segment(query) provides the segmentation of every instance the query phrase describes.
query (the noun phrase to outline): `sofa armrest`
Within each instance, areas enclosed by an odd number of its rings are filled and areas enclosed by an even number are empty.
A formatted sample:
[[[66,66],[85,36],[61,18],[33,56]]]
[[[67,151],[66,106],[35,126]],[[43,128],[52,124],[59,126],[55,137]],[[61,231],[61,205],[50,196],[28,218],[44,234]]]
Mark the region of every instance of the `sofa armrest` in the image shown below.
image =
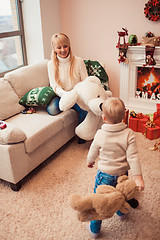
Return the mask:
[[[6,122],[2,122],[6,124],[6,128],[2,129],[0,129],[0,144],[9,144],[18,143],[23,141],[27,138],[25,132],[24,134],[23,130],[16,126],[10,123]]]

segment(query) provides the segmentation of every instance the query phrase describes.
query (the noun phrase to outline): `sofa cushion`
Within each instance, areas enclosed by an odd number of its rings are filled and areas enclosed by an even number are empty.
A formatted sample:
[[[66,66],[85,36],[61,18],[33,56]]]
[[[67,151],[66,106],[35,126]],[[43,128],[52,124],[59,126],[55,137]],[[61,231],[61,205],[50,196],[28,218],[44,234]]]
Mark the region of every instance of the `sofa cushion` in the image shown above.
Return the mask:
[[[75,110],[71,109],[70,110],[63,112],[60,114],[59,113],[59,117],[63,120],[64,128],[65,128],[72,124],[72,123],[77,121],[77,125],[78,123],[78,114]]]
[[[23,130],[16,126],[10,123],[5,122],[7,126],[5,129],[1,130],[0,131],[0,144],[7,144],[18,143],[24,141],[26,139],[26,135],[23,131]]]
[[[53,97],[57,96],[56,95],[51,87],[41,87],[37,88],[34,88],[32,89],[28,92],[20,99],[19,104],[23,105],[24,106],[43,106],[49,104]]]
[[[29,153],[33,152],[34,150],[53,136],[63,129],[64,125],[63,120],[58,116],[60,115],[54,116],[50,116],[47,112],[43,110],[40,110],[35,113],[31,114],[19,114],[12,118],[8,119],[8,122],[18,126],[24,131],[27,137],[27,138],[24,143],[25,145],[26,152]]]
[[[13,90],[9,83],[3,79],[1,79],[0,82],[0,91],[1,89],[0,96],[0,120],[4,120],[16,114],[21,112],[24,108],[23,106],[19,105],[19,101],[18,97],[14,91]]]
[[[45,60],[41,62],[40,63],[26,66],[23,67],[8,73],[4,75],[4,78],[9,82],[20,99],[30,90],[37,87],[42,87],[49,86],[49,81],[48,77],[47,64],[48,60]]]

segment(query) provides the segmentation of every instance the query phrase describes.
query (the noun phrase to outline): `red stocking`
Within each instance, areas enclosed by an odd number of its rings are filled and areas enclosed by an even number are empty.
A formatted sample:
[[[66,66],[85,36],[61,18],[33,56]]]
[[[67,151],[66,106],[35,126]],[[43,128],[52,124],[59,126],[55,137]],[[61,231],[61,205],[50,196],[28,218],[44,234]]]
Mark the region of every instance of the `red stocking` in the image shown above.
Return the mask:
[[[151,46],[146,46],[146,64],[149,65],[156,65],[156,63],[153,57],[155,48],[153,45],[153,47]]]

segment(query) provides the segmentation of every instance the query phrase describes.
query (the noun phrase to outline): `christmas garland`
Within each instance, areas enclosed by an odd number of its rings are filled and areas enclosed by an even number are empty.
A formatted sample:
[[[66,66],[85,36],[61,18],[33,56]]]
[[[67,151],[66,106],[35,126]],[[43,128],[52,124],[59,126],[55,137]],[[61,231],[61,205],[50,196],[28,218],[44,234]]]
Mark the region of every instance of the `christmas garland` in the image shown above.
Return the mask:
[[[148,3],[145,4],[144,13],[147,18],[152,21],[156,21],[160,19],[160,0],[149,0]]]

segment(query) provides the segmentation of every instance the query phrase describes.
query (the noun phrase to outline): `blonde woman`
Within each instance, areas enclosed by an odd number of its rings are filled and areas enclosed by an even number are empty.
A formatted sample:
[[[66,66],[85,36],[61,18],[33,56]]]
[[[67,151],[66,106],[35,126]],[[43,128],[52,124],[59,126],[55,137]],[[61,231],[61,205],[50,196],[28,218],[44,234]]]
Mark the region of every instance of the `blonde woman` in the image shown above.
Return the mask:
[[[51,43],[52,49],[51,59],[48,63],[48,72],[50,84],[57,96],[57,97],[53,99],[49,105],[47,107],[47,112],[51,115],[56,115],[60,113],[59,104],[60,97],[66,92],[72,90],[75,85],[79,82],[82,81],[88,76],[86,67],[84,62],[82,58],[73,55],[72,52],[69,37],[63,33],[58,33],[54,35],[53,35],[51,39]],[[87,112],[83,110],[76,104],[75,104],[73,108],[74,109],[79,113],[79,124],[83,121],[86,116]]]

